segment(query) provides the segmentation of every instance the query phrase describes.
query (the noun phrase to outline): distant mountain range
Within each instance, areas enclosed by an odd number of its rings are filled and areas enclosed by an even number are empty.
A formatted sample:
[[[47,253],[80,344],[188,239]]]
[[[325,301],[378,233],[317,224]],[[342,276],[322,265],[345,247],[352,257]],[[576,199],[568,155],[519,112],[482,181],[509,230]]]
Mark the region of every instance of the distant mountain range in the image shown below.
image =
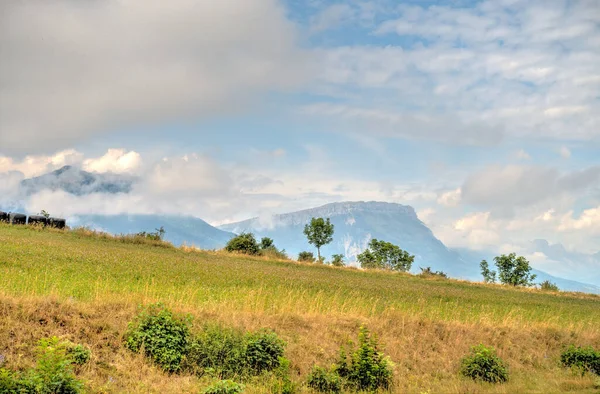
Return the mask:
[[[235,235],[212,226],[203,220],[197,218],[186,216],[140,215],[115,215],[111,216],[97,215],[87,215],[78,217],[76,222],[70,225],[84,226],[114,234],[130,234],[144,231],[151,232],[162,226],[165,231],[165,240],[177,245],[187,244],[189,246],[195,246],[204,249],[220,249]]]
[[[47,189],[52,191],[61,190],[74,195],[84,195],[94,193],[129,193],[137,178],[131,176],[111,173],[104,173],[100,174],[87,172],[72,166],[64,166],[64,167],[41,176],[23,180],[21,183],[21,191],[28,195]]]
[[[363,251],[371,239],[382,239],[393,243],[415,255],[412,272],[418,272],[420,267],[429,267],[446,272],[452,277],[480,281],[479,263],[483,258],[491,262],[494,254],[466,249],[451,249],[445,246],[419,218],[412,207],[394,203],[376,202],[340,202],[291,213],[261,217],[215,227],[198,218],[185,216],[143,215],[82,215],[69,222],[70,226],[85,226],[115,234],[153,231],[162,225],[166,231],[165,239],[179,246],[184,243],[204,249],[221,249],[236,233],[251,232],[258,237],[272,237],[279,248],[284,248],[290,257],[296,257],[301,250],[315,251],[308,243],[303,233],[304,226],[314,217],[330,218],[335,227],[334,242],[322,248],[322,254],[328,258],[333,254],[343,254],[349,263],[355,262],[357,255]],[[61,190],[78,196],[93,193],[130,193],[138,179],[134,177],[108,173],[102,174],[91,173],[67,166],[42,176],[22,181],[21,186],[28,196],[44,189]],[[543,253],[550,259],[570,264],[583,263],[597,264],[600,260],[600,254],[588,255],[569,252],[560,245],[551,245],[543,240],[534,240],[531,250]],[[555,283],[563,290],[582,291],[600,294],[600,287],[558,277],[536,270],[538,281],[549,280]],[[600,272],[591,272],[588,280],[600,284]]]

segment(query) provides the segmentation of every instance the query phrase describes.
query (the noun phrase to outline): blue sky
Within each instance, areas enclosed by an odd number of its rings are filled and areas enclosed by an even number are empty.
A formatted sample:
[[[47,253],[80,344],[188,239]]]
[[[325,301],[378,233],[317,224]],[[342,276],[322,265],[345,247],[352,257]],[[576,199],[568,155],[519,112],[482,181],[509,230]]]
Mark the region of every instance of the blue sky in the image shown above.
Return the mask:
[[[421,218],[447,246],[525,253],[542,268],[557,268],[549,257],[530,251],[530,241],[540,238],[565,245],[568,250],[589,254],[600,251],[600,4],[594,0],[395,1],[381,0],[298,0],[130,1],[78,2],[54,0],[4,3],[0,6],[0,182],[6,200],[16,182],[72,163],[90,171],[131,173],[143,180],[133,194],[115,199],[97,196],[75,197],[45,191],[26,200],[28,210],[49,209],[71,216],[91,209],[99,213],[190,213],[214,224],[345,200],[381,200],[413,205]]]

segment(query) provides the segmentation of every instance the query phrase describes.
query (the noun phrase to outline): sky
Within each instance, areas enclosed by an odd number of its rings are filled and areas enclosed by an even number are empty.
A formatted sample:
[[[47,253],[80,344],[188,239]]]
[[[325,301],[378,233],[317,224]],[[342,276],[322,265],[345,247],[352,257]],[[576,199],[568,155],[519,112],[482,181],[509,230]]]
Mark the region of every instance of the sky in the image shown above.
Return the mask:
[[[91,172],[129,174],[141,180],[130,194],[74,196],[43,190],[23,202],[30,213],[43,209],[66,216],[82,213],[159,213],[192,215],[217,224],[348,200],[388,201],[414,206],[420,218],[447,246],[499,252],[524,251],[535,238],[562,244],[569,252],[590,255],[600,252],[600,3],[596,0],[495,0],[491,1],[293,0],[107,0],[103,1],[35,0],[0,3],[0,202],[9,200],[20,180],[73,164]],[[558,269],[542,252],[528,256],[541,268]]]

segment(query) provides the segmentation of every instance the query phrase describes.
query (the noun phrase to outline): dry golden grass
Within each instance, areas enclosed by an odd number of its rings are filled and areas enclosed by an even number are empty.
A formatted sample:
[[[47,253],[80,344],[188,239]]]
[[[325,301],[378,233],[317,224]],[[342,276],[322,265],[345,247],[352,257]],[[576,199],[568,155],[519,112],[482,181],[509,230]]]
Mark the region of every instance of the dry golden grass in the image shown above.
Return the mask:
[[[38,339],[55,335],[92,348],[92,360],[79,374],[91,392],[171,393],[197,392],[211,381],[190,376],[168,376],[122,346],[122,336],[138,305],[161,301],[176,311],[193,314],[197,328],[209,320],[245,329],[272,328],[288,342],[286,355],[292,362],[292,379],[302,383],[313,364],[327,365],[334,359],[341,344],[354,337],[363,322],[374,332],[395,364],[394,392],[424,393],[525,392],[598,392],[596,378],[590,375],[578,376],[559,366],[559,353],[568,344],[600,346],[600,297],[581,294],[554,294],[457,281],[419,278],[414,276],[336,268],[230,255],[219,252],[203,252],[190,248],[172,248],[143,243],[138,244],[95,234],[27,229],[0,225],[0,350],[10,368],[23,368],[34,363],[33,349]],[[494,346],[509,365],[510,382],[496,386],[472,382],[458,375],[459,361],[478,342]],[[271,393],[269,383],[258,380],[247,384],[247,393]]]

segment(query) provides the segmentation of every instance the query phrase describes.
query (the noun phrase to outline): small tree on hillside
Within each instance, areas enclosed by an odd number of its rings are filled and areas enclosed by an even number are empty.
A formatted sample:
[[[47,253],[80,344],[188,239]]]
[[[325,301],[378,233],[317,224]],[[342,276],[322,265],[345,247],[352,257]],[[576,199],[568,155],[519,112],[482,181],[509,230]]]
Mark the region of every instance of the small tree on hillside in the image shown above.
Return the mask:
[[[274,240],[268,237],[263,237],[261,240],[260,244],[260,248],[264,250],[269,248],[274,247]]]
[[[258,244],[253,234],[251,233],[243,233],[236,236],[231,239],[230,240],[225,247],[225,251],[232,252],[242,253],[250,255],[256,255],[260,254],[260,249]]]
[[[309,243],[313,245],[317,248],[318,258],[317,260],[320,262],[322,261],[320,253],[320,248],[325,245],[330,243],[333,239],[334,229],[334,225],[331,223],[329,218],[325,219],[321,218],[312,218],[310,223],[306,225],[304,229],[304,233],[306,236]]]
[[[510,253],[512,254],[494,257],[495,263],[498,269],[499,279],[501,283],[516,286],[532,286],[536,284],[533,282],[537,275],[529,273],[532,269],[528,261],[522,256],[517,257],[515,253]]]
[[[332,257],[332,259],[331,264],[336,267],[342,267],[345,265],[344,262],[344,255],[340,254],[334,254]]]
[[[299,253],[298,257],[298,261],[303,262],[309,262],[313,263],[315,262],[315,258],[313,253],[311,252],[303,251]]]
[[[482,260],[480,264],[481,272],[485,283],[495,283],[496,281],[496,273],[495,271],[491,271],[489,268],[488,262],[486,260]]]
[[[369,248],[357,256],[362,268],[378,268],[404,272],[409,271],[414,261],[414,256],[403,250],[399,247],[389,242],[372,239],[369,244]]]

